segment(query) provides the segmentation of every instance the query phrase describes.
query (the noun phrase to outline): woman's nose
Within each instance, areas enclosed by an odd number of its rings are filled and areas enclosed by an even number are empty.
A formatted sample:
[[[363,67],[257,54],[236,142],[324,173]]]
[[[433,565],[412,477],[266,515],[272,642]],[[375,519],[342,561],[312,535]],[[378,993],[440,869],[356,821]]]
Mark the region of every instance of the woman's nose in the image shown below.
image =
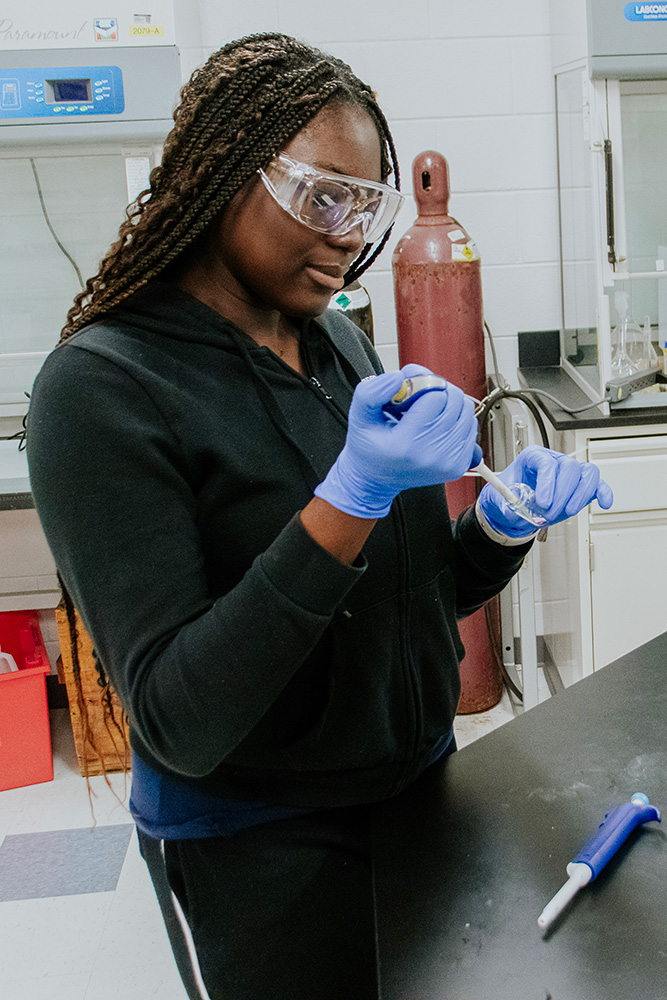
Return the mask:
[[[328,243],[332,246],[342,249],[356,257],[361,251],[365,245],[365,240],[361,222],[344,234],[327,234],[326,237]]]

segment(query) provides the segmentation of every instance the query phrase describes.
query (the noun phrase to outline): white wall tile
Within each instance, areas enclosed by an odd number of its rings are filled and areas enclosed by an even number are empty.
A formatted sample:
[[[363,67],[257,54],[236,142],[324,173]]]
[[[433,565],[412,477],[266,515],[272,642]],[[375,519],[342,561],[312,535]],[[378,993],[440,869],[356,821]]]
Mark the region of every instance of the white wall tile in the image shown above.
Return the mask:
[[[493,115],[511,114],[513,101],[511,47],[505,39],[469,39],[464,46],[458,41],[437,40],[394,42],[365,46],[364,65],[368,81],[378,93],[379,100],[388,118],[405,119],[452,116]]]
[[[554,263],[483,267],[482,277],[485,317],[495,336],[515,335],[519,330],[541,330],[558,328],[560,321],[560,290],[558,265]]]
[[[517,195],[509,192],[500,192],[492,194],[486,193],[457,194],[450,201],[450,214],[458,220],[478,246],[482,260],[482,265],[519,263],[521,259],[518,225]]]
[[[553,188],[539,191],[526,191],[516,194],[518,224],[519,260],[529,263],[535,262],[557,261],[559,257],[558,234],[558,202],[557,193]]]
[[[430,0],[429,7],[431,32],[432,36],[468,38],[482,36],[505,36],[547,34],[549,30],[549,0],[514,0],[510,3],[493,0],[477,0],[473,3],[456,0]]]
[[[516,336],[494,336],[494,343],[499,373],[504,376],[513,388],[518,388],[517,368],[518,364],[518,346]],[[486,372],[490,374],[494,374],[494,367],[493,354],[490,348],[488,337],[485,337]]]
[[[241,3],[223,2],[219,0],[199,0],[202,44],[205,48],[216,49],[231,40],[253,33],[279,30],[278,0],[245,0]]]
[[[432,119],[415,119],[390,120],[389,124],[397,151],[401,175],[401,190],[409,196],[413,191],[412,175],[412,165],[415,158],[419,153],[433,149],[437,149],[437,122]]]
[[[550,7],[550,30],[552,42],[552,59],[554,67],[586,58],[587,52],[587,14],[585,0],[552,0]]]
[[[449,161],[452,192],[509,191],[554,188],[556,183],[554,121],[552,115],[508,116],[487,118],[448,118],[438,122],[436,147]]]
[[[551,64],[551,49],[549,36],[535,38],[525,38],[513,39],[511,45],[513,89],[514,99],[513,111],[517,114],[529,114],[554,113],[554,80]]]
[[[172,0],[174,19],[174,28],[180,50],[182,55],[184,49],[202,46],[201,31],[201,4],[194,4],[189,0]]]
[[[323,43],[334,41],[372,41],[423,38],[429,37],[429,0],[412,0],[409,4],[402,0],[366,0],[362,4],[356,0],[337,0],[336,5],[310,0],[278,0],[280,30],[308,40],[316,39]]]

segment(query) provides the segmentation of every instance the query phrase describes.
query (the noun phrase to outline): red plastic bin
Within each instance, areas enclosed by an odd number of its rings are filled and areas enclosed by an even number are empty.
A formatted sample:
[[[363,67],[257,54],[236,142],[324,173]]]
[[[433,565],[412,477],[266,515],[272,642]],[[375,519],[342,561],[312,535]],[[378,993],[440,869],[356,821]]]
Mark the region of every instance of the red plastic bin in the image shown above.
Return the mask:
[[[42,637],[37,613],[30,611],[0,612],[0,648],[13,656],[19,669],[10,673],[0,674],[0,791],[52,780],[54,775],[46,687],[46,676],[50,671],[50,665]]]

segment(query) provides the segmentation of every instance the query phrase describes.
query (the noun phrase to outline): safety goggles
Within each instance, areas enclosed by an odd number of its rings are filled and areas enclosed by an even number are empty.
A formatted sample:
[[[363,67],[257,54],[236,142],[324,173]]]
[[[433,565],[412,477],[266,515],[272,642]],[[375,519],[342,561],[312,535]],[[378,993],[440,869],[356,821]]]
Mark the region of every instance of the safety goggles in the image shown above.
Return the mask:
[[[278,204],[294,218],[311,229],[332,235],[343,235],[360,224],[366,243],[377,242],[391,226],[405,197],[394,188],[387,185],[344,175],[322,171],[292,159],[284,154],[278,154],[266,169],[258,171],[266,188]]]

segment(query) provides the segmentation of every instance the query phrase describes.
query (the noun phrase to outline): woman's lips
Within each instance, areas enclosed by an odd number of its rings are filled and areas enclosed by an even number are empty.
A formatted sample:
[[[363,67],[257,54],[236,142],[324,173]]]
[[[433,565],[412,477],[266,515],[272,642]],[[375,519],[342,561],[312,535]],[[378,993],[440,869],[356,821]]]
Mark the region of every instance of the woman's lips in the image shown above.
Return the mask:
[[[344,276],[342,268],[337,265],[318,265],[315,264],[306,266],[305,270],[313,281],[319,285],[334,291],[340,290],[343,286],[344,282]]]

